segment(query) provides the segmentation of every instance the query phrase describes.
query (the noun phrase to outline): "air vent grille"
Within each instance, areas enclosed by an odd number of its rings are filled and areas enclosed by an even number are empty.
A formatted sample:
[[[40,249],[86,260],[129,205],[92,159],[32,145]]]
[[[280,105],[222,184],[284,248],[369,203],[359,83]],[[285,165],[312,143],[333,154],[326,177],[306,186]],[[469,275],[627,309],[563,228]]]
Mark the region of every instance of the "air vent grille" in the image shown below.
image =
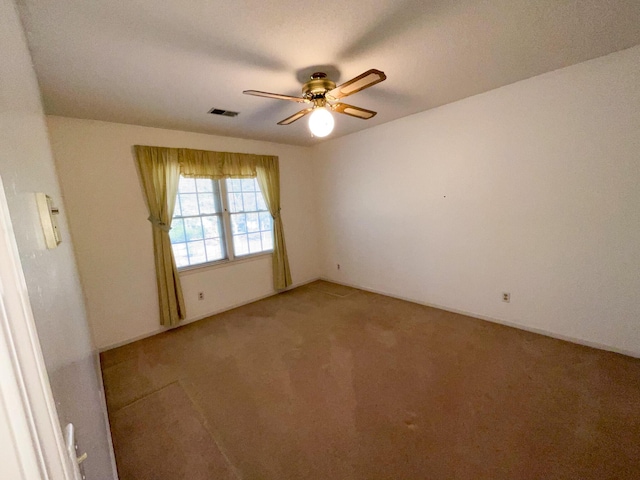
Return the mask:
[[[236,112],[218,108],[213,107],[208,113],[211,114],[224,116],[231,117],[236,117],[239,113],[240,112]]]

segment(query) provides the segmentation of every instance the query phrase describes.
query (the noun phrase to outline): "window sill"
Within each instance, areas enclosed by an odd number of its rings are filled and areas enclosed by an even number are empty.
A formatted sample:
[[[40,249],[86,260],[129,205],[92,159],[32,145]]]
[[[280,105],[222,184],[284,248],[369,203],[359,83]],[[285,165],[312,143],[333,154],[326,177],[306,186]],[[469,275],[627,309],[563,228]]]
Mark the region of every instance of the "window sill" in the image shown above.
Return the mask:
[[[255,261],[272,255],[273,251],[267,251],[269,252],[264,252],[237,257],[232,260],[222,260],[214,262],[205,263],[179,268],[178,273],[180,276],[189,275],[197,273],[202,273],[203,270],[209,270],[227,267],[243,263]]]

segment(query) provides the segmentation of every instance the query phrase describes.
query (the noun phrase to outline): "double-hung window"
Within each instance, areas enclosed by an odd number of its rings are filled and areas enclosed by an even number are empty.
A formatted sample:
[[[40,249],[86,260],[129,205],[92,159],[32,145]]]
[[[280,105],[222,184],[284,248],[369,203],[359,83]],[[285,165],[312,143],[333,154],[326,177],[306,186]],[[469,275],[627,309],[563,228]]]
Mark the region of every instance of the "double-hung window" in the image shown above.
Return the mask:
[[[256,178],[213,180],[206,178],[188,178],[180,177],[178,192],[170,234],[174,256],[178,268],[234,259],[243,256],[272,251],[273,245],[272,218],[268,210]]]

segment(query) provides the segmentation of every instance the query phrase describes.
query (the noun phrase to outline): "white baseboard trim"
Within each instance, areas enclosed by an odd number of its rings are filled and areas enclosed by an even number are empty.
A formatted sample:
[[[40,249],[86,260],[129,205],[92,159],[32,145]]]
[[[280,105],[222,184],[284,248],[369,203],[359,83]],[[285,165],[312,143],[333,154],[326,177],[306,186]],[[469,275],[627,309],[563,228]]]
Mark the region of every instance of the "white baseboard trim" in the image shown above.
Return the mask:
[[[118,342],[99,348],[98,351],[103,352],[129,344],[164,332],[172,330],[209,317],[267,298],[282,292],[291,290],[305,285],[311,283],[320,279],[320,277],[316,277],[304,281],[293,284],[285,289],[280,291],[273,291],[267,294],[249,299],[211,312],[206,314],[184,320],[179,324],[172,327],[159,327],[158,329]]]
[[[369,292],[394,298],[405,301],[471,317],[537,334],[572,343],[588,347],[611,352],[635,358],[640,358],[640,352],[636,352],[592,341],[560,334],[546,330],[527,326],[513,322],[462,310],[451,307],[434,304],[373,289],[350,283],[338,281],[321,276],[320,280],[358,289]]]

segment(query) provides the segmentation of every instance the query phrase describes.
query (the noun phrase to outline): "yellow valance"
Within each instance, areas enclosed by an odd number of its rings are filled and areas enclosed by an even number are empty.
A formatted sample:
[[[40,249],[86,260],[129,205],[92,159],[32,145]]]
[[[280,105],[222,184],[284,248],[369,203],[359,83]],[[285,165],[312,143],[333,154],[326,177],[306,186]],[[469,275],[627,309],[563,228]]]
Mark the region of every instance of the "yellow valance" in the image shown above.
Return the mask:
[[[176,160],[179,166],[181,175],[190,178],[196,177],[201,178],[205,177],[214,179],[229,178],[255,178],[257,174],[257,166],[271,164],[278,161],[278,157],[274,156],[227,152],[219,152],[193,149],[144,146],[136,145],[135,150],[138,158],[141,154],[147,156],[166,156]]]

